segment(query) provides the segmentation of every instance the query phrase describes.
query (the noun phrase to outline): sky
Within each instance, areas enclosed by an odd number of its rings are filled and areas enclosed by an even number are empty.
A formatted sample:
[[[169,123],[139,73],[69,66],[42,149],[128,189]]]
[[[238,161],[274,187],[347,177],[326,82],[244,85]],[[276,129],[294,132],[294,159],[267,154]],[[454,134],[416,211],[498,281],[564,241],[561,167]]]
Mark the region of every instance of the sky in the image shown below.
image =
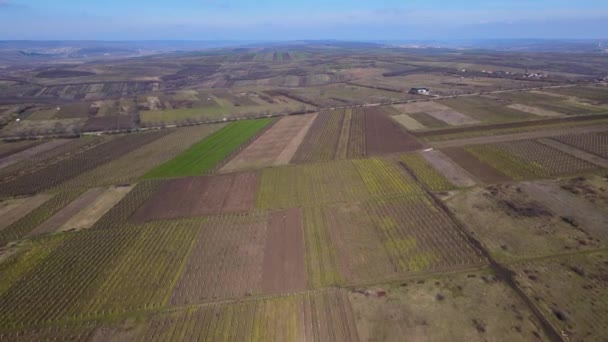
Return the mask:
[[[352,40],[425,40],[534,38],[557,39],[608,39],[608,0],[385,0],[370,1],[358,0],[314,0],[300,1],[278,0],[116,0],[94,1],[90,0],[0,0],[0,40],[246,40],[302,40],[325,39]]]

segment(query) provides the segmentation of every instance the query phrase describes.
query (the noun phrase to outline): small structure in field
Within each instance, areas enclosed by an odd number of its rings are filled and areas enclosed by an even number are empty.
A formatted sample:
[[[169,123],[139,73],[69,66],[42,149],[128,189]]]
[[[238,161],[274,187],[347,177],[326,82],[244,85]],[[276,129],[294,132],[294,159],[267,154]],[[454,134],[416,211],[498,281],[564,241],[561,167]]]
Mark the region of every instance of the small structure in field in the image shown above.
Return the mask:
[[[429,95],[430,93],[430,89],[425,87],[413,87],[415,88],[411,88],[409,92],[410,94],[421,95]]]

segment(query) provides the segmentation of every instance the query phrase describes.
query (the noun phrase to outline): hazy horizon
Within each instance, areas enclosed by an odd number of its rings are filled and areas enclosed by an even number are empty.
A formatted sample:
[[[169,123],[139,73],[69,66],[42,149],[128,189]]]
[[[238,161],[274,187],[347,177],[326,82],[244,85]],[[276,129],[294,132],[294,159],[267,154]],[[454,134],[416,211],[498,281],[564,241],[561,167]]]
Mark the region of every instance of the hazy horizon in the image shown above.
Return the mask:
[[[288,2],[272,0],[252,2],[240,0],[131,1],[127,3],[115,0],[94,3],[71,0],[50,3],[39,0],[0,0],[0,40],[93,40],[116,41],[157,40],[209,41],[214,40],[248,41],[341,40],[361,41],[390,40],[522,39],[608,39],[608,2],[595,0],[568,1],[564,0],[530,2],[521,0],[509,1],[452,1],[448,4],[439,0],[411,1],[407,4],[394,0],[380,2],[335,0],[327,1]]]

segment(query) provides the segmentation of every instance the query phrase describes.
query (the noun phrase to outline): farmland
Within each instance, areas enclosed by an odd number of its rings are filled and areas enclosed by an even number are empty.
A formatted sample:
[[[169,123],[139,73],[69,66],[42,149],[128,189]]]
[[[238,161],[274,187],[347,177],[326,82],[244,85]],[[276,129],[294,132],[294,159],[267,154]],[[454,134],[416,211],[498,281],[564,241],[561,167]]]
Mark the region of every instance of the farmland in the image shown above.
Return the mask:
[[[232,123],[194,145],[173,159],[161,165],[147,173],[144,178],[161,178],[200,175],[211,170],[243,144],[258,133],[263,128],[272,122],[270,119],[260,119],[260,120]]]
[[[604,87],[588,83],[605,65],[582,53],[557,65],[551,55],[434,49],[372,48],[326,42],[279,47],[224,49],[40,67],[22,66],[5,77],[21,81],[0,90],[0,135],[11,138],[0,143],[0,341],[65,340],[337,341],[466,340],[598,340],[603,336],[606,317],[605,283],[608,216],[608,123]],[[407,94],[410,87],[430,86],[430,96]],[[523,76],[524,70],[536,68],[548,75],[538,79]]]

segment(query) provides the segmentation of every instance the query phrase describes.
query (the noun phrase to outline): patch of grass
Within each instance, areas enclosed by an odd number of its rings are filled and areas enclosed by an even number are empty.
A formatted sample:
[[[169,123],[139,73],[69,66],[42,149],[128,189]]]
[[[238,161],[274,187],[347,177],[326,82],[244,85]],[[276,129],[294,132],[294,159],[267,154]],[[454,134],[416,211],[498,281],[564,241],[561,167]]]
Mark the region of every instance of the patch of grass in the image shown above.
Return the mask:
[[[210,170],[236,150],[240,146],[247,141],[273,120],[270,119],[253,120],[241,121],[232,123],[196,144],[186,151],[166,163],[161,165],[147,173],[143,178],[166,178],[201,175]]]

